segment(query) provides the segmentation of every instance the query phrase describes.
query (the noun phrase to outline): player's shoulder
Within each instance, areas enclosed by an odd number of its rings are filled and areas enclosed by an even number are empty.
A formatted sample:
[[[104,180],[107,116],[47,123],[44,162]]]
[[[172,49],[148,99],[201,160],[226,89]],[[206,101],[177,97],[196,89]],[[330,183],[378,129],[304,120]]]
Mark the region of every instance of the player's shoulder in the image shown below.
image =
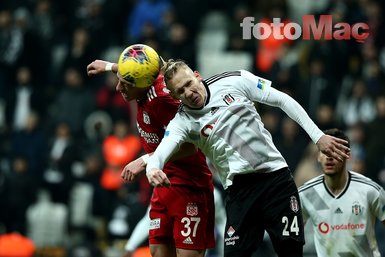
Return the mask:
[[[349,171],[351,183],[359,184],[361,186],[366,186],[372,188],[373,188],[378,191],[379,191],[383,188],[381,186],[370,178],[363,175],[359,173],[353,171]]]
[[[215,83],[224,79],[237,77],[241,76],[241,70],[236,70],[234,71],[228,71],[220,73],[217,74],[209,77],[205,79],[204,80],[205,84],[209,86],[215,84]]]
[[[304,193],[305,191],[315,187],[321,184],[323,184],[324,179],[324,175],[322,174],[320,175],[315,177],[311,179],[306,182],[301,186],[298,189],[299,193]]]
[[[147,93],[147,100],[149,101],[153,101],[160,98],[160,99],[164,98],[168,99],[172,99],[170,92],[166,87],[164,80],[164,78],[162,74],[159,74],[158,76],[151,87],[150,88]]]

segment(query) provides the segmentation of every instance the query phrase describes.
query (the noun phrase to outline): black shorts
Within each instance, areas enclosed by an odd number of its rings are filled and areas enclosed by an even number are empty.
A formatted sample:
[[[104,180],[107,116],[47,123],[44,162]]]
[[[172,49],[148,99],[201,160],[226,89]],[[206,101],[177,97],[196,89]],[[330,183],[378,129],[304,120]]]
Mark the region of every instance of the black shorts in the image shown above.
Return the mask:
[[[224,247],[225,257],[247,257],[252,255],[263,241],[264,230],[267,231],[271,239],[274,248],[278,256],[302,257],[304,238],[303,222],[298,191],[288,167],[280,170],[270,173],[255,173],[240,175],[236,175],[231,186],[225,191],[225,197],[227,220],[224,237],[225,241]]]

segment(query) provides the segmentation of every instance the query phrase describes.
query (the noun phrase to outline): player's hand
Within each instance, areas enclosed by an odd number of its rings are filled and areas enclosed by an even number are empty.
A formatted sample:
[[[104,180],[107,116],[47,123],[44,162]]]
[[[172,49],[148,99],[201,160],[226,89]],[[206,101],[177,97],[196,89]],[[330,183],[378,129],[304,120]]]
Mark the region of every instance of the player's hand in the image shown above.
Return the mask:
[[[146,165],[144,162],[142,157],[140,157],[135,160],[131,162],[126,165],[121,173],[121,175],[122,179],[129,182],[134,180],[138,174],[145,170]]]
[[[100,74],[106,72],[106,66],[109,62],[102,60],[96,60],[92,62],[87,66],[87,75],[90,76]]]
[[[124,257],[132,257],[133,256],[133,252],[131,251],[128,251],[124,252],[125,253],[121,256]]]
[[[343,161],[350,158],[350,149],[347,145],[349,143],[345,140],[328,135],[324,135],[317,141],[317,146],[321,152],[330,157],[332,157],[340,161]]]
[[[149,182],[152,186],[157,187],[170,187],[171,185],[171,184],[165,173],[162,170],[154,168],[149,171],[146,173]]]

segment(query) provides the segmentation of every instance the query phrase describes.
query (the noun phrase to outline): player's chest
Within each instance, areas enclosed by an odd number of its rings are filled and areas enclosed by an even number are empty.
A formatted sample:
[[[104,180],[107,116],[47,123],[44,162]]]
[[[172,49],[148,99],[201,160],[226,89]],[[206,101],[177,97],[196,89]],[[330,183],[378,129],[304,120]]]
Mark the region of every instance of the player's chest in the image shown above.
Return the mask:
[[[218,121],[225,119],[228,122],[236,122],[236,120],[231,120],[232,118],[237,120],[234,109],[238,109],[247,104],[250,105],[247,99],[238,93],[229,91],[225,91],[223,92],[217,92],[215,95],[210,97],[210,101],[208,103],[203,109],[199,110],[189,111],[189,115],[188,119],[190,122],[192,131],[201,131],[201,133],[205,138],[212,131],[214,130],[218,123]]]
[[[358,224],[367,216],[369,211],[369,207],[367,203],[366,195],[361,192],[353,191],[349,190],[337,198],[335,198],[328,193],[323,194],[323,198],[325,201],[325,205],[317,210],[316,211],[317,219],[322,220],[328,220],[336,224],[340,223],[343,224],[347,223]]]

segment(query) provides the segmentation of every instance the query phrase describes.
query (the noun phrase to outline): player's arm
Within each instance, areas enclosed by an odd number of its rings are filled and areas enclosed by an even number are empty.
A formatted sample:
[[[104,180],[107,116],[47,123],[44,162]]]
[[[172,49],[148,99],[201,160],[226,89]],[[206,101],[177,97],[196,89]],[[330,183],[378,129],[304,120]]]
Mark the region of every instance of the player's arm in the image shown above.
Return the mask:
[[[179,146],[178,142],[173,140],[168,137],[164,137],[152,156],[149,158],[148,163],[146,169],[146,173],[148,180],[150,184],[156,187],[169,187],[171,184],[166,175],[162,170],[165,164],[176,151],[178,151]]]
[[[125,166],[122,171],[121,174],[122,179],[126,181],[134,181],[137,176],[138,175],[146,169],[146,167],[149,157],[154,153],[148,153],[132,161]],[[194,154],[197,153],[197,147],[194,145],[190,143],[183,143],[177,152],[176,152],[170,157],[169,161],[172,161],[180,159]]]
[[[111,71],[115,73],[119,72],[118,71],[118,65],[115,63],[110,62],[102,60],[97,60],[99,59],[95,60],[88,65],[87,66],[87,72],[88,76],[90,76],[99,74],[103,73],[107,71]]]
[[[344,158],[348,159],[350,150],[346,145],[348,145],[347,141],[324,134],[315,124],[310,118],[306,112],[298,102],[288,95],[271,87],[271,81],[258,77],[247,71],[241,70],[242,82],[239,86],[239,90],[246,94],[251,101],[255,101],[282,109],[288,116],[299,124],[307,133],[315,144],[316,144],[320,151],[329,156],[331,156],[342,161]]]
[[[284,111],[289,117],[295,121],[305,130],[312,140],[316,144],[320,151],[327,155],[340,160],[348,159],[350,150],[347,146],[348,142],[344,140],[324,134],[316,125],[310,118],[306,112],[300,104],[290,96],[269,86],[267,96],[262,102],[269,105],[273,106],[278,107]]]
[[[385,190],[380,185],[381,189],[379,191],[379,195],[378,199],[377,199],[372,202],[376,204],[374,205],[376,206],[372,207],[375,211],[377,217],[385,227]]]

